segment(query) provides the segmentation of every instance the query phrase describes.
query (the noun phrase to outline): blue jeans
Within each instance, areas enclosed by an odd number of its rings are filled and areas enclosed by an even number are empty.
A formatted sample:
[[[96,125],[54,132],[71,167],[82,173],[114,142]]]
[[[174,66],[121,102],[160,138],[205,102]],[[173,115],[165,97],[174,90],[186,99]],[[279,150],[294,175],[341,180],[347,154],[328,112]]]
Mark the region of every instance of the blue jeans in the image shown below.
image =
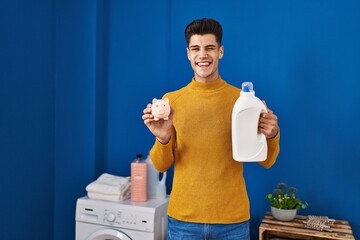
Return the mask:
[[[241,222],[243,223],[227,224],[207,224],[186,222],[180,221],[170,217],[168,217],[168,240],[250,240],[249,221]]]

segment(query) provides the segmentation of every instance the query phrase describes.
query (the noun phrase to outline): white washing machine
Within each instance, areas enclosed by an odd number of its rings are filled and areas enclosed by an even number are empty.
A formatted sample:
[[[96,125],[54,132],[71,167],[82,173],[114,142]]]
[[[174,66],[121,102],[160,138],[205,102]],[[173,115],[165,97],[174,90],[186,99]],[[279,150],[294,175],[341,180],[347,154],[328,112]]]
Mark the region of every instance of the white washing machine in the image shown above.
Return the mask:
[[[113,202],[90,199],[87,197],[77,199],[76,212],[76,240],[165,240],[167,237],[167,214],[168,198],[164,199],[149,199],[147,202],[139,203],[128,200],[120,202]]]

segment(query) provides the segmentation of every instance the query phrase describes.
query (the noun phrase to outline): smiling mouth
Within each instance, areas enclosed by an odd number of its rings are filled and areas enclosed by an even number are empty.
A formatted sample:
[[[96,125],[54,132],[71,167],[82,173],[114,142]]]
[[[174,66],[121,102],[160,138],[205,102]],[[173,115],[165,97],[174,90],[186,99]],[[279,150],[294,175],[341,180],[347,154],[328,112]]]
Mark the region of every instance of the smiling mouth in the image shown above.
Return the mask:
[[[198,62],[196,65],[199,67],[206,67],[210,66],[211,63],[209,62]]]

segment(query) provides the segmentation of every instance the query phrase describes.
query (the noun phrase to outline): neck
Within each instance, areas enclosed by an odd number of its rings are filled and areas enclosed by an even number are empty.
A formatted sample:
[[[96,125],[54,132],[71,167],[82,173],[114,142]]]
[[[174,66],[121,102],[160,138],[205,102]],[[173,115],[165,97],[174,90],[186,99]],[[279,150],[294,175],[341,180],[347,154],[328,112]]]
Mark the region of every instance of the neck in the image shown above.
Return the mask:
[[[203,83],[212,82],[217,80],[218,78],[219,80],[219,74],[217,74],[212,76],[206,77],[205,78],[195,75],[194,77],[195,81]]]

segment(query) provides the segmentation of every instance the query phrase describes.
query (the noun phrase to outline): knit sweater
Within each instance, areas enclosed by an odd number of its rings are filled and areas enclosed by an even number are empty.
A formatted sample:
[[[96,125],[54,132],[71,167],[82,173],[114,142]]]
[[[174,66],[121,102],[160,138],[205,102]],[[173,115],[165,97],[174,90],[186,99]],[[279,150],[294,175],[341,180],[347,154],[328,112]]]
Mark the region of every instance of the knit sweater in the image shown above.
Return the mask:
[[[220,78],[213,82],[205,83],[197,82],[193,79],[188,85],[176,91],[164,94],[170,101],[170,105],[174,110],[173,127],[169,143],[161,144],[157,139],[150,152],[150,156],[155,166],[159,171],[164,172],[174,163],[174,172],[172,189],[168,209],[169,216],[182,221],[204,223],[217,223],[222,224],[243,222],[250,219],[249,201],[243,175],[243,163],[233,160],[232,153],[231,123],[232,109],[240,94],[240,89],[231,85]],[[258,163],[266,168],[272,167],[279,152],[279,133],[274,139],[267,139],[268,147],[268,153],[267,160]]]

